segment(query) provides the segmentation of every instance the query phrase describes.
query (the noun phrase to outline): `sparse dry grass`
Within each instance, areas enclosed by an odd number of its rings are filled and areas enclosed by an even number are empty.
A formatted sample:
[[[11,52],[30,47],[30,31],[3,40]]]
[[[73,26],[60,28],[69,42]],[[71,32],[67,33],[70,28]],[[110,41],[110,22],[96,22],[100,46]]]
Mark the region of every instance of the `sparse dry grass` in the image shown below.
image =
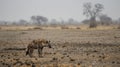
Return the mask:
[[[25,26],[7,27],[2,27],[2,29],[0,31],[0,59],[0,67],[8,66],[19,67],[30,67],[34,66],[38,67],[42,66],[49,67],[57,67],[55,66],[62,67],[99,67],[108,67],[112,66],[111,67],[115,65],[115,67],[119,67],[120,63],[120,56],[119,58],[120,52],[119,54],[120,48],[120,32],[117,28],[117,26],[107,26],[109,27],[103,26],[99,26],[96,28],[89,29],[88,26],[84,25],[79,25],[81,26],[66,26],[69,28],[63,29],[62,30],[61,26],[55,27],[42,27],[42,30],[38,29],[40,28],[34,29],[37,26],[31,26],[23,27]],[[39,58],[38,59],[37,50],[34,51],[34,58],[30,58],[30,57],[25,55],[25,51],[17,48],[25,48],[29,42],[30,42],[34,39],[38,39],[39,38],[44,38],[52,41],[52,46],[55,48],[53,49],[44,48],[43,53],[44,51],[44,56],[43,58]],[[16,49],[8,50],[1,50],[4,48],[14,48]],[[5,31],[8,30],[10,31]],[[23,43],[20,42],[22,41]],[[23,44],[24,42],[24,46]]]
[[[104,26],[102,26],[100,25],[95,28],[89,28],[89,26],[87,25],[76,25],[78,26],[72,25],[66,25],[62,26],[0,26],[0,30],[19,30],[17,31],[22,30],[37,30],[50,29],[74,29],[87,30],[107,30],[114,29],[118,29],[120,28],[116,25]]]

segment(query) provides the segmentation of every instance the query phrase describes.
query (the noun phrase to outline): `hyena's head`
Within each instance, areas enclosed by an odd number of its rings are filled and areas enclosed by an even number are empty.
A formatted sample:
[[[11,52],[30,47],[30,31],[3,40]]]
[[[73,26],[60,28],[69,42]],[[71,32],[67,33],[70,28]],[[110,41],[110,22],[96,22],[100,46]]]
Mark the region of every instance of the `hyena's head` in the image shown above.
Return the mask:
[[[38,44],[38,41],[37,40],[33,40],[32,43],[37,44]]]
[[[46,41],[47,46],[50,48],[52,48],[51,45],[50,41]]]

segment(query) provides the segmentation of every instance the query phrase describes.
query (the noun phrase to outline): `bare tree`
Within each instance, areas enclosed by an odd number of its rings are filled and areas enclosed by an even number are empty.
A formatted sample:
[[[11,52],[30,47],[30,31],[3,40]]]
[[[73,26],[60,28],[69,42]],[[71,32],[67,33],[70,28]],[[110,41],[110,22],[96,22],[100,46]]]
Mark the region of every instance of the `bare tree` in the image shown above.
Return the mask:
[[[100,21],[101,25],[108,25],[112,24],[112,18],[107,16],[108,15],[102,15],[98,18],[100,18]]]
[[[84,24],[89,24],[90,22],[90,20],[88,19],[86,19],[81,22]]]
[[[26,20],[22,19],[20,20],[19,20],[18,24],[21,25],[27,25],[28,23]]]
[[[52,19],[50,23],[50,25],[51,25],[55,26],[59,24],[57,20],[56,19]]]
[[[88,17],[90,17],[90,28],[95,27],[97,26],[96,19],[97,15],[98,17],[99,15],[103,9],[103,5],[98,3],[93,6],[92,5],[90,2],[88,2],[84,4],[83,7],[84,8],[83,11],[83,15],[84,15]]]
[[[41,16],[32,16],[31,19],[33,22],[39,24],[37,25],[45,24],[47,24],[45,23],[49,20],[45,17]]]
[[[120,19],[119,17],[118,22],[120,25]]]
[[[120,28],[120,17],[117,21],[118,27],[119,30]]]
[[[68,24],[74,24],[74,22],[75,22],[73,18],[69,18],[71,19],[68,19]]]
[[[0,21],[0,25],[10,25],[8,23],[10,22],[6,21]]]

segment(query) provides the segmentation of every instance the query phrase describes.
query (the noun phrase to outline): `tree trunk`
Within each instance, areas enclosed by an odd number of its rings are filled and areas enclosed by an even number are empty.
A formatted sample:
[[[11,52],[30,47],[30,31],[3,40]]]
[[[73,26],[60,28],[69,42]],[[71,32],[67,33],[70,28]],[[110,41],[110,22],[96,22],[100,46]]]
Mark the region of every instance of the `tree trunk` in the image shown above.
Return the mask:
[[[96,19],[95,17],[91,17],[90,20],[90,26],[88,27],[92,28],[95,28],[97,26]]]

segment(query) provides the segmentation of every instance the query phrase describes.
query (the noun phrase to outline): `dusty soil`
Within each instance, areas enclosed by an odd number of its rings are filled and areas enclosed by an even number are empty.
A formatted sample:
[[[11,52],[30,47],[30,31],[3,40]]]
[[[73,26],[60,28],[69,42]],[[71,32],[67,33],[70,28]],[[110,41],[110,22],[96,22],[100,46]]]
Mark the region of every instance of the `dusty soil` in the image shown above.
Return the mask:
[[[44,30],[44,29],[42,30],[4,30],[0,30],[0,67],[41,67],[39,66],[44,67],[120,67],[120,30],[116,29],[106,30],[89,30],[71,29],[56,29]],[[52,48],[51,49],[46,47],[43,51],[44,55],[44,57],[40,58],[38,56],[37,50],[34,51],[34,56],[33,58],[29,58],[31,57],[25,55],[25,50],[18,50],[14,49],[6,50],[4,49],[11,48],[26,48],[26,47],[30,41],[31,42],[34,39],[40,39],[38,38],[43,38],[51,41],[52,43]]]

